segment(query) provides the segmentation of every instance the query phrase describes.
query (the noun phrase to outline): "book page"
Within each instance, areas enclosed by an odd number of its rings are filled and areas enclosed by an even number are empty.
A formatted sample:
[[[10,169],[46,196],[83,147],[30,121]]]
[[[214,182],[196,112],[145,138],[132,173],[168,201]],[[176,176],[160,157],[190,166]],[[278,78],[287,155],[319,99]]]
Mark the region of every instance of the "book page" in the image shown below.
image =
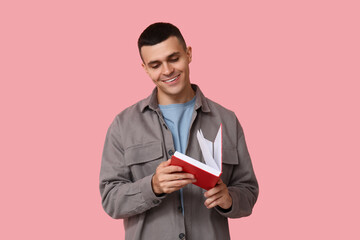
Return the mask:
[[[219,170],[221,171],[222,165],[222,125],[220,125],[220,127],[218,131],[217,135],[214,141],[214,158],[215,162],[217,165]]]
[[[205,138],[201,130],[201,129],[199,130],[202,137],[202,138],[207,146],[207,148],[209,149],[209,153],[210,152],[212,157],[214,158],[213,142],[210,141]]]
[[[186,162],[196,167],[212,174],[216,176],[218,176],[222,173],[221,172],[201,162],[190,157],[186,155],[176,151],[173,156]]]
[[[202,153],[206,164],[211,167],[219,171],[220,171],[220,169],[213,158],[212,153],[209,148],[208,145],[207,141],[202,134],[202,132],[198,131],[197,133],[197,137]]]

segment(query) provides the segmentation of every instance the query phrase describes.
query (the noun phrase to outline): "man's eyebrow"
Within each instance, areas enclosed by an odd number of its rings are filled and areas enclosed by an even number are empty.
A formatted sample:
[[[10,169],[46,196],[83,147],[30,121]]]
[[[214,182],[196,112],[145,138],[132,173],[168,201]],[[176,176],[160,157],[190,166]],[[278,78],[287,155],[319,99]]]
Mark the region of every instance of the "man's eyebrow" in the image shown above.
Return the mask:
[[[167,56],[166,58],[169,59],[175,56],[181,55],[180,54],[180,52],[173,52],[173,53]],[[161,62],[158,60],[154,60],[149,62],[148,61],[148,65],[157,64]]]

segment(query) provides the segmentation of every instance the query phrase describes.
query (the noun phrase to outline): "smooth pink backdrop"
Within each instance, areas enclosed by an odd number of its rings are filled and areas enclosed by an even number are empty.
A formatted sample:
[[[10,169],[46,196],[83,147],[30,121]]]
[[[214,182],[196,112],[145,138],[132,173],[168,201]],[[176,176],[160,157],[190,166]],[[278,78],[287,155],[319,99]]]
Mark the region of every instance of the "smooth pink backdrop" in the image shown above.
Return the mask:
[[[360,168],[359,139],[360,24],[359,1],[353,1],[215,1],[81,1],[77,0],[49,1],[15,1],[0,2],[0,33],[1,175],[1,239],[124,239],[122,220],[113,220],[103,212],[98,186],[98,179],[103,143],[107,129],[116,114],[128,106],[149,95],[154,86],[141,67],[136,44],[138,36],[145,27],[156,21],[169,21],[178,26],[193,49],[193,61],[191,65],[191,80],[200,86],[208,97],[235,111],[245,130],[248,145],[260,186],[260,195],[252,216],[248,218],[230,220],[232,239],[360,239],[358,218],[360,214],[359,173]]]

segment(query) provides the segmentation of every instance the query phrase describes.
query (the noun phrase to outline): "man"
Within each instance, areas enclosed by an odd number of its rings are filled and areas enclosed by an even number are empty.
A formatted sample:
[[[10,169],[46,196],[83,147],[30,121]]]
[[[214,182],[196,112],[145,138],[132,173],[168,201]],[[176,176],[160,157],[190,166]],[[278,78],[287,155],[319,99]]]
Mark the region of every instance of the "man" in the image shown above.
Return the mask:
[[[227,217],[236,218],[250,215],[258,195],[258,185],[246,145],[243,131],[234,113],[205,97],[197,86],[190,83],[189,66],[192,59],[192,48],[187,46],[178,28],[168,23],[155,23],[146,28],[139,38],[138,45],[143,67],[156,86],[149,97],[131,106],[116,116],[108,131],[105,142],[100,175],[100,190],[104,209],[111,217],[124,219],[125,239],[185,239],[189,240],[210,239],[230,239]],[[221,123],[223,127],[222,158],[223,163],[221,179],[214,188],[206,191],[193,184],[196,180],[192,174],[182,172],[181,167],[171,165],[171,157],[176,150],[203,162],[203,157],[195,134],[200,128],[207,139],[214,140]]]

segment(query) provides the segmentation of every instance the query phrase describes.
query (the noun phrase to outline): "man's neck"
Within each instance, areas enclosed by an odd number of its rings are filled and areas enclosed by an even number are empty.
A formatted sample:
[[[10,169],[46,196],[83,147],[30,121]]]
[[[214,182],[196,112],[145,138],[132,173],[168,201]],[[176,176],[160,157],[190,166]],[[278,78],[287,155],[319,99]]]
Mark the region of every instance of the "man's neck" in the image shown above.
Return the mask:
[[[162,94],[158,92],[157,96],[158,102],[161,105],[178,104],[185,103],[193,99],[195,95],[195,93],[191,86],[188,88],[183,92],[177,95],[172,95]]]

